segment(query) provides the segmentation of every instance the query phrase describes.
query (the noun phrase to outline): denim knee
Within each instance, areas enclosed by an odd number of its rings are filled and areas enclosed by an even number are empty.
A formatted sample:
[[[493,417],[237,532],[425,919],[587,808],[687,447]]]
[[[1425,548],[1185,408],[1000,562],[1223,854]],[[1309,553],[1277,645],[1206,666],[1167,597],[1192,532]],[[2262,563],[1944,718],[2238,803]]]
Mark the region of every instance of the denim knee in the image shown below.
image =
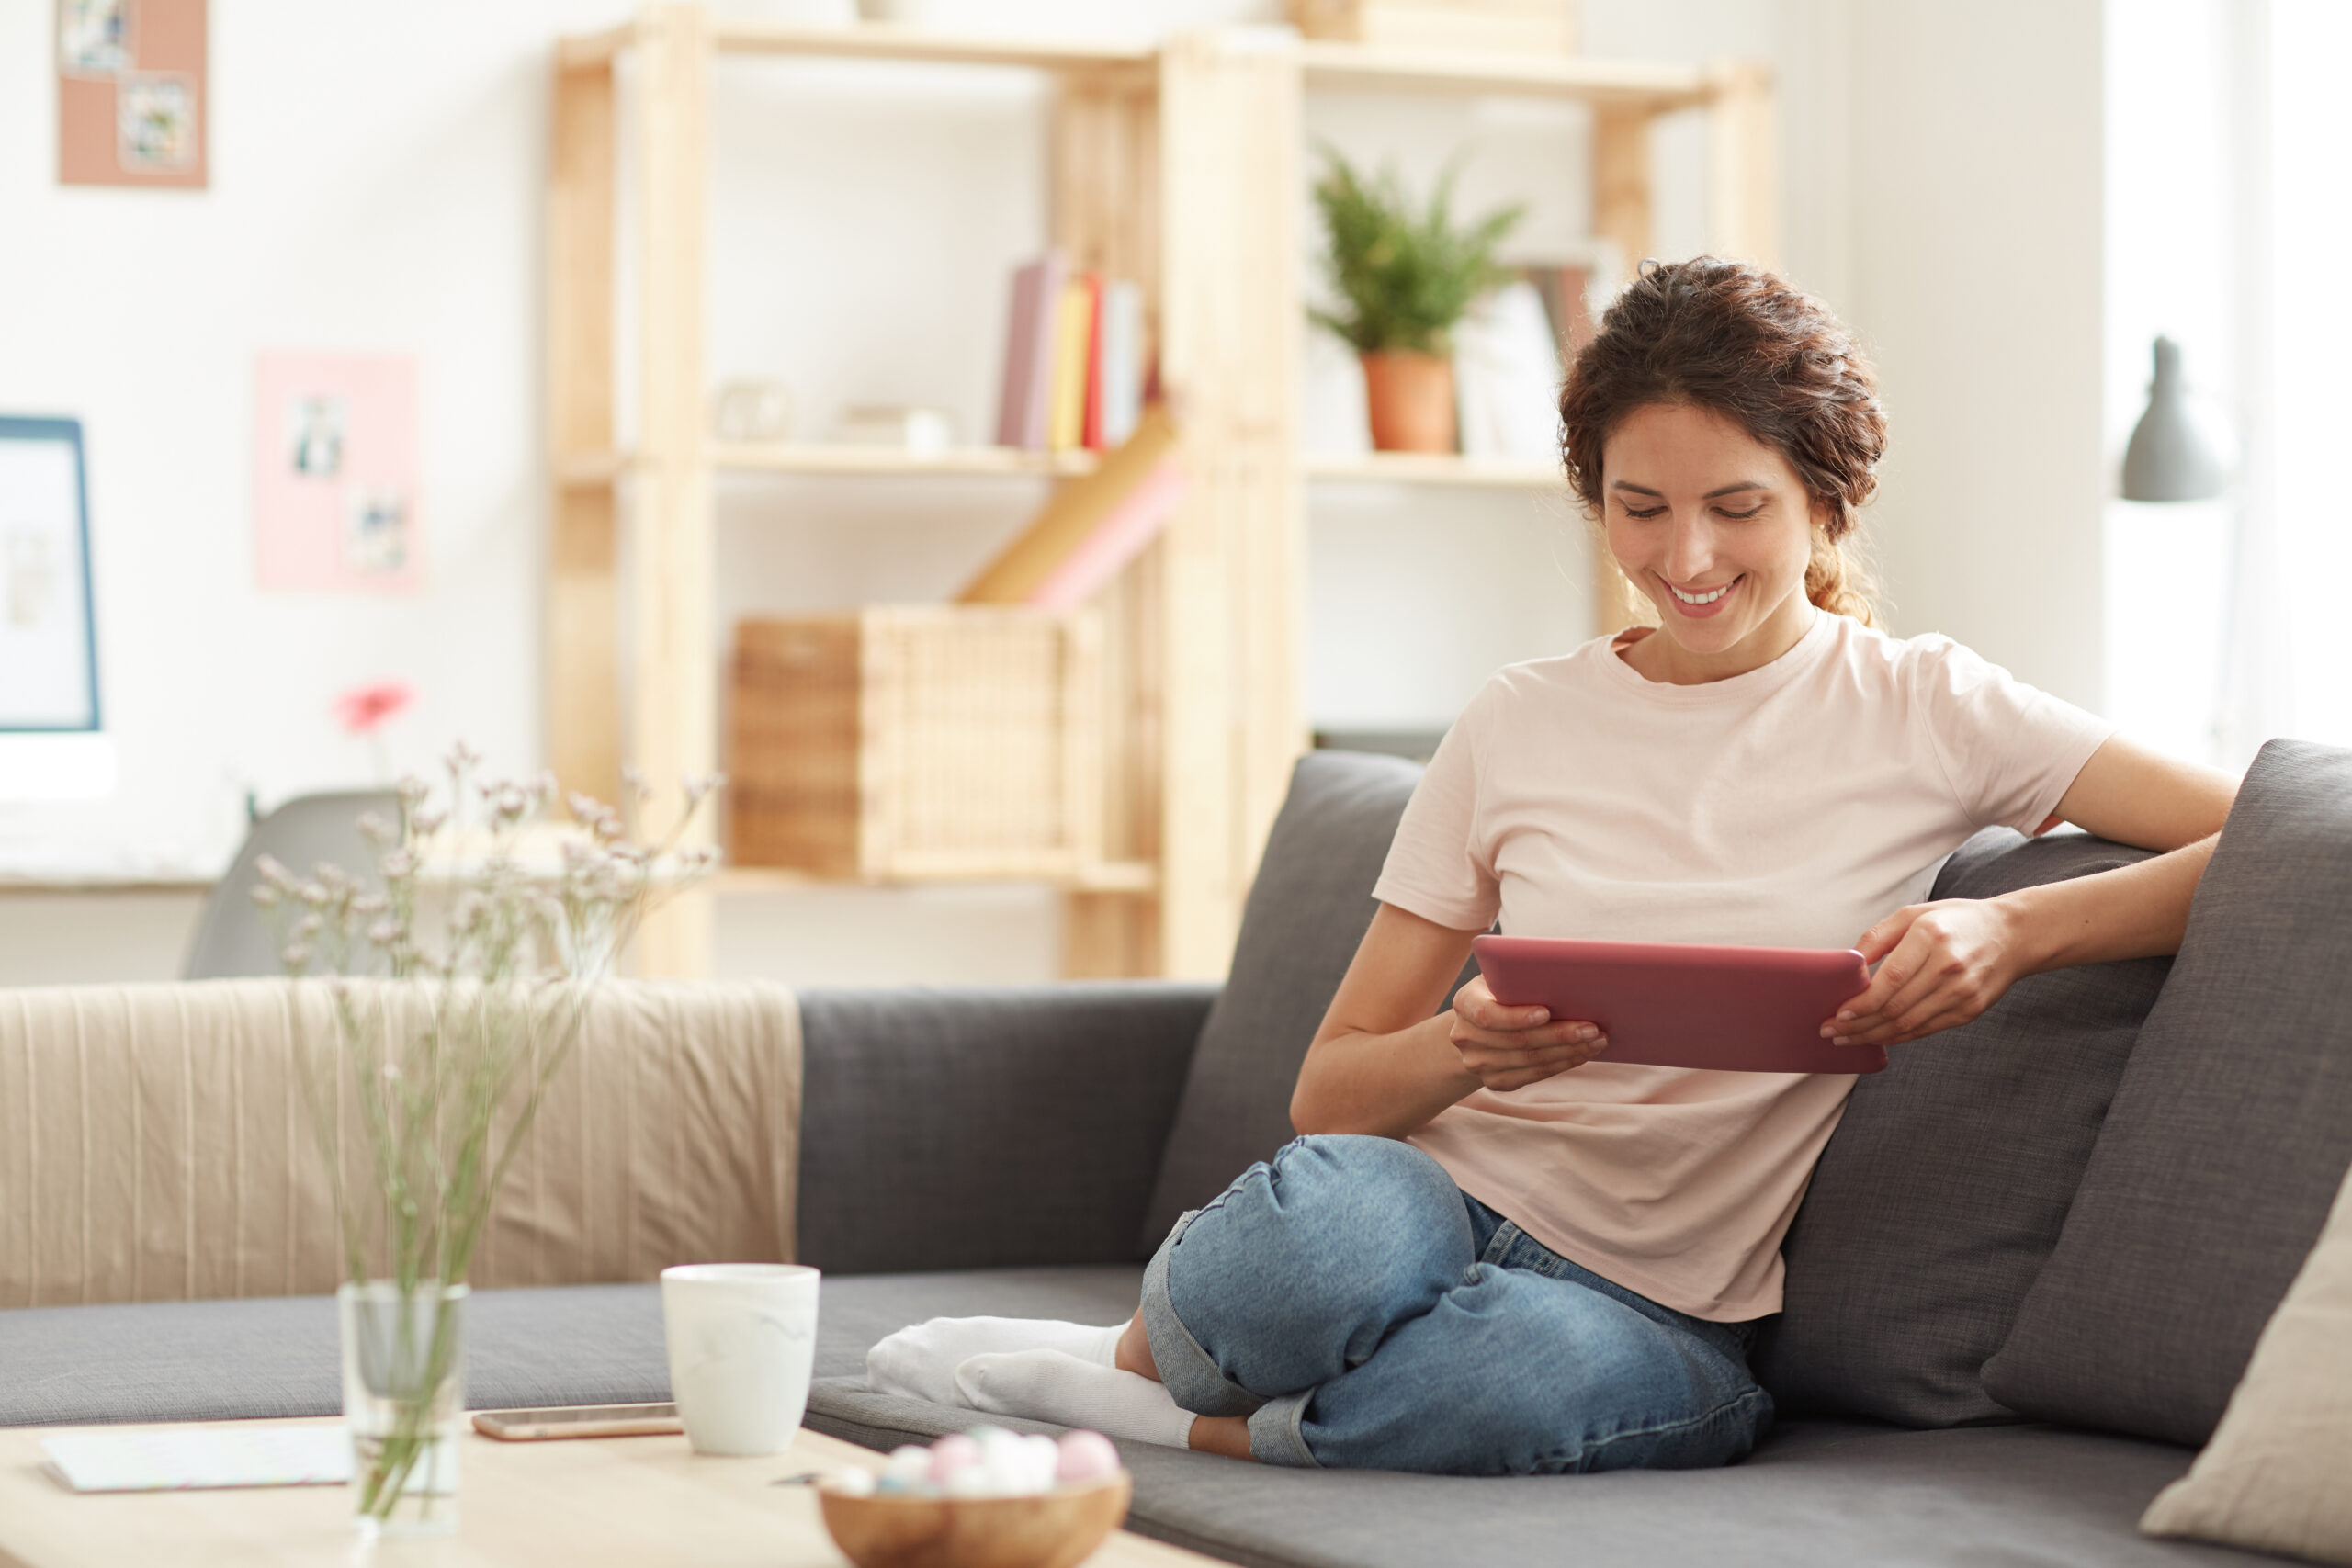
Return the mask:
[[[1213,1364],[1220,1382],[1261,1400],[1311,1386],[1365,1360],[1396,1321],[1425,1312],[1475,1261],[1470,1219],[1460,1190],[1433,1158],[1396,1140],[1350,1135],[1315,1135],[1298,1138],[1269,1161],[1253,1167],[1164,1243],[1147,1277],[1146,1325],[1165,1376],[1170,1361]],[[1162,1298],[1171,1322],[1159,1322],[1153,1298]]]

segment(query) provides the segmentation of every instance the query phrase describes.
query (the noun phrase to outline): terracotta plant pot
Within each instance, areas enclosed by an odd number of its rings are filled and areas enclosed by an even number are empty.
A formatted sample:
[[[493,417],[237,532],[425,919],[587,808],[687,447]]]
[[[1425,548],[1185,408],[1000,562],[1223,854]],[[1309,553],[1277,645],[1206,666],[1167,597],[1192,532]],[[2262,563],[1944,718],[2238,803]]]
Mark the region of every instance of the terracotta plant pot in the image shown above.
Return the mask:
[[[1416,352],[1379,352],[1361,355],[1365,378],[1371,438],[1375,450],[1451,453],[1456,446],[1456,404],[1453,366],[1449,357]]]

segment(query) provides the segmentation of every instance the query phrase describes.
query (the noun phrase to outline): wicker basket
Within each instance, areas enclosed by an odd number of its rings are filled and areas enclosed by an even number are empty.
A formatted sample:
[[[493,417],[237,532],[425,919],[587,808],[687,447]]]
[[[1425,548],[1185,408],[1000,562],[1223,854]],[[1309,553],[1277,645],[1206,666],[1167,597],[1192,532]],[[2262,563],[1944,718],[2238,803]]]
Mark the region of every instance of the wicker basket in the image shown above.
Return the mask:
[[[1102,862],[1101,660],[1099,621],[1006,607],[936,606],[872,608],[848,615],[741,623],[732,673],[731,856],[736,864],[791,867],[824,876],[872,880],[1079,876]]]
[[[1577,0],[1289,0],[1290,21],[1309,38],[1418,49],[1570,54],[1577,48]]]

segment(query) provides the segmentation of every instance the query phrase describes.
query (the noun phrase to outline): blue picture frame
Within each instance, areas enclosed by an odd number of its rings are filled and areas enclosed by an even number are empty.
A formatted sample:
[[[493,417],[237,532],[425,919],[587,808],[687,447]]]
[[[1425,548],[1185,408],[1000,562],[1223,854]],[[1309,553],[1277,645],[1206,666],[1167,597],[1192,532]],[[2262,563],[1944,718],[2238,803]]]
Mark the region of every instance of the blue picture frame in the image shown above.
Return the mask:
[[[76,419],[0,416],[0,733],[95,733],[102,728],[83,425]]]

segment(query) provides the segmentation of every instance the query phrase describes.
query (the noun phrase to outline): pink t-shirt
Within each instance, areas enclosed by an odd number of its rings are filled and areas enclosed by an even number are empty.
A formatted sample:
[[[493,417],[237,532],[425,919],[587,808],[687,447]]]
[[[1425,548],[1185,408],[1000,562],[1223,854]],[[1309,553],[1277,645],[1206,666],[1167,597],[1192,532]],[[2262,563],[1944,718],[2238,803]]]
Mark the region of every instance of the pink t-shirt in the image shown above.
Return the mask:
[[[1837,614],[1820,613],[1794,649],[1760,670],[1699,686],[1648,682],[1600,637],[1563,657],[1508,667],[1492,678],[1453,727],[1407,807],[1374,897],[1453,929],[1554,937],[1842,949],[1894,909],[1925,899],[1942,860],[1977,829],[1998,823],[2034,833],[2113,727],[2031,687],[1940,635],[1897,640]],[[1478,1089],[1411,1135],[1461,1186],[1563,1257],[1667,1305],[1705,1319],[1737,1322],[1780,1310],[1782,1272],[1779,1246],[1854,1082],[1850,1075],[1762,1075],[1612,1064],[1600,1060],[1505,1095]]]

